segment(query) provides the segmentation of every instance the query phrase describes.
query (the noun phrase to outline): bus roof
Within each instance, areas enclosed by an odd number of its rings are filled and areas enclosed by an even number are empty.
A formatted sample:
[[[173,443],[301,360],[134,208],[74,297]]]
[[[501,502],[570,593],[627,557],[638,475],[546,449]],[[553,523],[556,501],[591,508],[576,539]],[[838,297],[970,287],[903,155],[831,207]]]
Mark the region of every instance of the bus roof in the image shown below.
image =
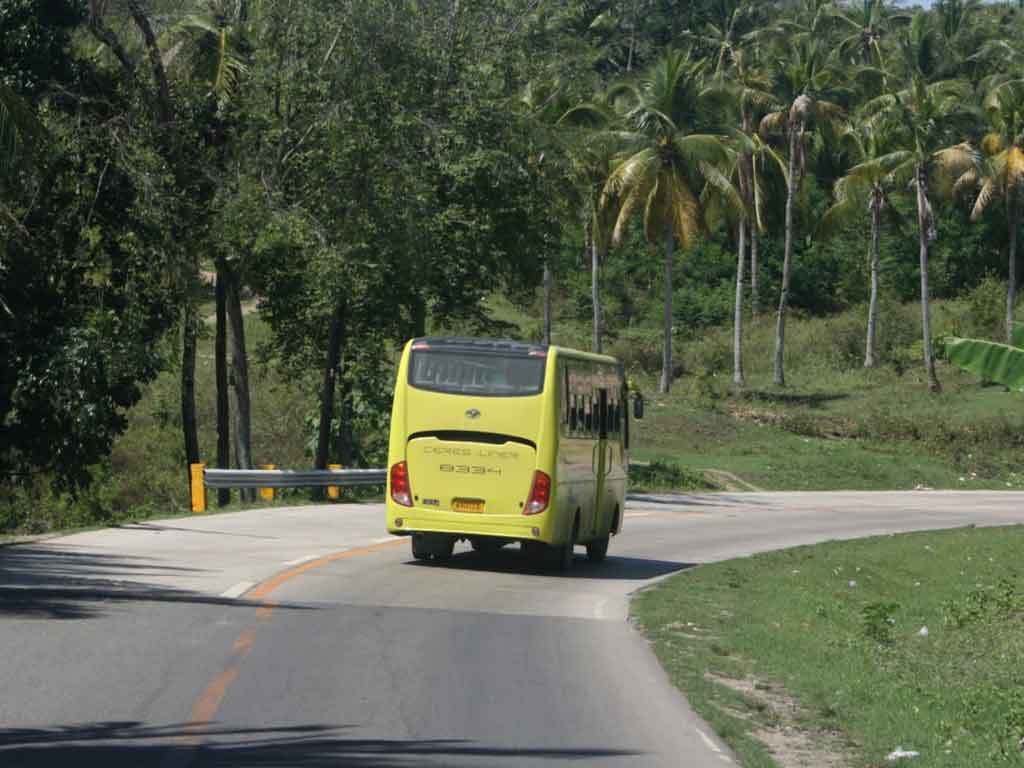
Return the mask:
[[[616,358],[606,355],[593,353],[560,346],[514,340],[496,340],[462,337],[427,336],[412,339],[411,343],[412,349],[439,349],[484,352],[485,353],[505,353],[515,355],[545,355],[552,350],[558,355],[616,365],[621,365]]]

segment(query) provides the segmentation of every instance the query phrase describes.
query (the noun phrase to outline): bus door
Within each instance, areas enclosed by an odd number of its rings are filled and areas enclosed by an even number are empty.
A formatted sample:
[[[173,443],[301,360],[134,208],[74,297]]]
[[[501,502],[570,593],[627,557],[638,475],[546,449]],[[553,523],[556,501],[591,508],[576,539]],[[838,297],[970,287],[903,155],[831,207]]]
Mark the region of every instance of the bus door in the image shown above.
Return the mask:
[[[598,421],[598,439],[593,446],[592,461],[592,468],[594,476],[594,507],[591,519],[593,528],[590,533],[595,537],[601,538],[608,525],[606,518],[608,513],[605,499],[607,482],[611,461],[608,437],[608,391],[605,387],[599,390],[595,405],[597,412],[596,417]]]

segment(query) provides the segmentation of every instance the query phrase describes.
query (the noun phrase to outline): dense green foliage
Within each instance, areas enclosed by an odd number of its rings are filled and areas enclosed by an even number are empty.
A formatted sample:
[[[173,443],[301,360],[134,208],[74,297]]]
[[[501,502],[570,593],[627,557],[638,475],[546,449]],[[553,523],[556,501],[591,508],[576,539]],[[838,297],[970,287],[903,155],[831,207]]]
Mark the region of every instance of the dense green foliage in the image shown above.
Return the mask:
[[[283,3],[270,0],[123,1],[11,0],[0,7],[0,484],[3,495],[85,492],[90,476],[108,473],[108,457],[142,391],[162,371],[181,380],[179,426],[188,455],[214,460],[196,435],[191,373],[199,370],[198,391],[213,387],[194,355],[206,274],[216,274],[239,318],[241,293],[249,291],[270,334],[246,349],[240,322],[232,324],[233,383],[238,411],[271,368],[297,383],[311,429],[309,459],[380,462],[394,352],[404,338],[426,332],[509,333],[484,299],[498,293],[539,319],[531,335],[543,334],[538,288],[545,266],[554,275],[555,329],[595,321],[594,343],[623,355],[640,374],[663,368],[663,389],[678,375],[713,371],[677,350],[736,316],[760,316],[779,301],[785,252],[789,253],[787,305],[799,314],[828,315],[869,301],[871,220],[861,190],[844,217],[831,216],[852,180],[867,178],[885,194],[879,232],[880,334],[893,327],[885,312],[920,297],[919,237],[928,243],[931,297],[955,299],[990,281],[1009,280],[1008,314],[1015,304],[1013,263],[1023,167],[1018,103],[1023,17],[1016,4],[948,1],[906,12],[878,0],[702,0],[426,0]],[[914,339],[879,339],[878,363],[904,369],[914,365]],[[236,425],[238,462],[250,458],[248,413]],[[849,140],[851,124],[872,135],[871,152]],[[920,170],[928,182],[923,203],[911,184]],[[746,275],[737,289],[737,239]],[[923,110],[954,97],[957,110]],[[241,365],[254,352],[255,382]],[[728,368],[727,348],[712,362]]]

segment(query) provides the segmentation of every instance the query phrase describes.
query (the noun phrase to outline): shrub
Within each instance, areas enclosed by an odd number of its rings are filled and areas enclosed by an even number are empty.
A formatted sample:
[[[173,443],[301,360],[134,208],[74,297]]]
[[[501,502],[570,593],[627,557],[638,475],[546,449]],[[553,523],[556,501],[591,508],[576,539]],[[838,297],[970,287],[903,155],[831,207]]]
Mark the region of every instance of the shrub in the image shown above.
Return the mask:
[[[642,491],[662,490],[666,491],[679,490],[712,490],[716,487],[709,482],[701,473],[670,462],[657,460],[645,465],[629,464],[629,477],[631,490]]]

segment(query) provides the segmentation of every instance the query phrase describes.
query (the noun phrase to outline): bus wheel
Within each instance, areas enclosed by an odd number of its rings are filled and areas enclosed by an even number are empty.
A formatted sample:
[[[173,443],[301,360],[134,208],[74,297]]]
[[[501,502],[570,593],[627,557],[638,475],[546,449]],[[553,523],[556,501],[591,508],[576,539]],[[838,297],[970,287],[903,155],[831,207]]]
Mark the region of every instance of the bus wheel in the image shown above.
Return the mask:
[[[503,540],[489,537],[480,537],[470,539],[470,544],[474,552],[486,555],[498,552],[504,544]]]
[[[559,553],[559,560],[558,564],[559,570],[564,572],[570,570],[573,563],[575,543],[578,537],[579,517],[577,516],[574,522],[569,539],[563,545]]]
[[[455,538],[450,536],[442,536],[437,538],[433,544],[432,551],[435,560],[439,561],[452,559],[455,542]]]
[[[587,557],[590,562],[601,562],[605,560],[609,544],[609,538],[606,537],[592,541],[586,545]]]
[[[548,548],[543,543],[534,541],[526,541],[521,543],[521,550],[526,557],[530,560],[539,562],[544,560],[548,552]]]
[[[420,534],[413,534],[411,540],[412,554],[415,559],[423,561],[427,561],[431,559],[432,549],[429,542],[426,537]]]

